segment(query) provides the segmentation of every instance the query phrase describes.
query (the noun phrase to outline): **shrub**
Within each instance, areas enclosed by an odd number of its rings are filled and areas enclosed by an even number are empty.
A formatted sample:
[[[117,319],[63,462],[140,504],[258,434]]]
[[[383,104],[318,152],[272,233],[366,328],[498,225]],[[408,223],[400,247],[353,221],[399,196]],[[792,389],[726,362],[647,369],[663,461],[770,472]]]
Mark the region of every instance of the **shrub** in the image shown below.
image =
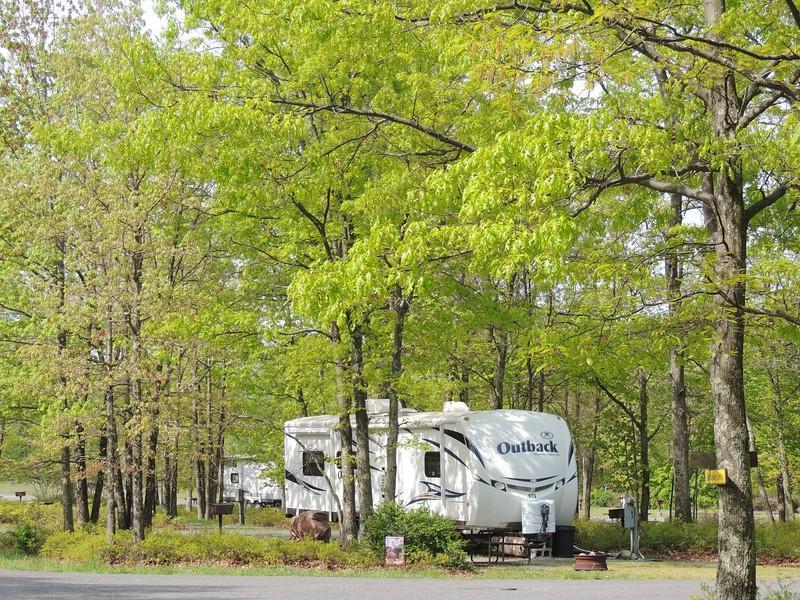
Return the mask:
[[[411,563],[430,564],[453,568],[464,567],[465,557],[462,539],[452,520],[441,516],[431,514],[427,508],[405,511],[394,502],[383,503],[366,521],[366,542],[374,557],[382,558],[384,554],[384,537],[389,536],[404,536],[406,562]]]
[[[797,542],[800,537],[800,519],[796,519],[783,523],[777,523],[773,525],[766,523],[756,523],[756,544],[757,556],[767,556],[781,560],[800,560],[800,547]]]
[[[613,492],[605,488],[601,488],[597,489],[593,489],[591,493],[591,501],[594,506],[607,507],[614,505],[614,506],[618,505],[620,495]]]
[[[27,523],[32,524],[49,529],[54,529],[60,527],[62,523],[62,512],[60,504],[44,505],[38,502],[0,501],[0,523],[10,524],[15,525]]]
[[[247,524],[265,527],[273,527],[288,528],[290,521],[285,515],[281,509],[273,508],[269,508],[247,507],[245,515],[245,522]]]
[[[26,555],[33,555],[38,554],[44,540],[41,530],[34,525],[27,523],[15,526],[9,533],[11,539],[13,543],[14,548],[19,552]]]
[[[104,533],[77,530],[73,533],[67,532],[58,532],[51,535],[46,539],[41,550],[41,556],[62,560],[85,561],[96,561],[101,559],[103,551],[106,545]]]
[[[647,522],[641,524],[640,549],[645,553],[651,552],[662,553],[704,554],[716,552],[718,529],[716,521],[703,521],[696,523],[668,522]],[[800,547],[796,544],[800,536],[800,520],[791,522],[771,524],[760,522],[756,524],[756,548],[758,559],[787,560],[800,560]],[[629,547],[629,532],[617,524],[581,520],[576,522],[576,545],[584,549],[615,552]]]
[[[716,550],[717,538],[717,526],[714,522],[689,524],[678,522],[645,522],[640,525],[640,547],[643,552],[653,551],[664,552],[707,552]],[[581,520],[576,522],[576,545],[584,549],[609,552],[618,551],[629,547],[630,533],[618,523],[607,523]]]
[[[628,544],[629,537],[628,530],[623,529],[620,524],[612,524],[589,520],[575,520],[575,545],[582,549],[595,551],[610,552],[619,550]]]

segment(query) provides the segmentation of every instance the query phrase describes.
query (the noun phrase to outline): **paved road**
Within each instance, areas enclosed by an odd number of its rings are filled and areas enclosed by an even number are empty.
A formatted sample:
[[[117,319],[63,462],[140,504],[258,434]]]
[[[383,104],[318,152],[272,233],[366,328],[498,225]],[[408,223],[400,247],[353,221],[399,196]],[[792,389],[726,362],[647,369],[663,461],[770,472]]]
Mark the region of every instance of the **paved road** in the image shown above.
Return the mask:
[[[703,593],[701,581],[559,580],[481,580],[455,577],[447,579],[388,579],[325,577],[198,576],[25,572],[0,570],[0,598],[11,600],[256,600],[268,599],[309,600],[380,600],[394,598],[449,600],[527,600],[545,597],[596,600],[617,600],[629,598],[646,598],[650,600],[668,600],[685,599]],[[800,592],[800,581],[790,584],[793,591]],[[777,590],[777,583],[767,582],[767,589]]]

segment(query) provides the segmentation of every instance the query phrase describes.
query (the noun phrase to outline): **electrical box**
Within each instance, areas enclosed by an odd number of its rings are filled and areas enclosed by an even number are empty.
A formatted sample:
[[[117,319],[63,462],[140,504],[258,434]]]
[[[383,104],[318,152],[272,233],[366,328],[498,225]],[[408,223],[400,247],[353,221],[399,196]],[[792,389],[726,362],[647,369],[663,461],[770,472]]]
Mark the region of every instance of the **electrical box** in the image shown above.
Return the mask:
[[[635,524],[636,516],[635,506],[632,504],[627,504],[624,506],[623,523],[623,527],[627,529],[634,528]]]
[[[553,499],[543,500],[534,500],[533,499],[523,501],[521,507],[522,515],[522,532],[524,535],[545,534],[550,534],[555,533],[556,528],[555,515],[555,503]]]
[[[625,529],[634,529],[637,525],[637,518],[638,518],[635,501],[634,497],[622,497],[622,508],[623,512],[622,517],[622,524]]]

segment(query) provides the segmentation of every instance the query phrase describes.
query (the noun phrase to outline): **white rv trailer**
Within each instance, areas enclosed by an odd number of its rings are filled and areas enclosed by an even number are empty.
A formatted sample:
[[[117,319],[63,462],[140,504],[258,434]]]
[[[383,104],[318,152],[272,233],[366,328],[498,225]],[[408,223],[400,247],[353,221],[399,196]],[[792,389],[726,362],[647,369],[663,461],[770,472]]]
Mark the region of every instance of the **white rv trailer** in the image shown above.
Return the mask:
[[[532,504],[548,505],[543,531],[572,530],[572,521],[577,509],[577,467],[570,432],[563,418],[551,414],[520,410],[471,411],[463,402],[446,403],[443,412],[422,412],[401,408],[397,458],[397,503],[406,508],[427,507],[430,511],[453,519],[462,530],[521,531]],[[287,515],[306,510],[327,511],[332,521],[338,518],[338,501],[342,493],[341,471],[336,461],[340,448],[336,416],[315,416],[285,422],[285,504]],[[388,423],[388,400],[368,400],[368,411],[370,422],[370,455],[374,501],[376,505],[385,500],[382,495],[386,453],[386,431]]]
[[[261,463],[247,457],[237,457],[225,459],[223,474],[223,497],[230,502],[238,501],[239,490],[243,490],[245,501],[253,505],[278,507],[282,506],[283,494],[283,488],[273,479],[262,476],[262,472],[267,468],[274,466],[274,463]]]

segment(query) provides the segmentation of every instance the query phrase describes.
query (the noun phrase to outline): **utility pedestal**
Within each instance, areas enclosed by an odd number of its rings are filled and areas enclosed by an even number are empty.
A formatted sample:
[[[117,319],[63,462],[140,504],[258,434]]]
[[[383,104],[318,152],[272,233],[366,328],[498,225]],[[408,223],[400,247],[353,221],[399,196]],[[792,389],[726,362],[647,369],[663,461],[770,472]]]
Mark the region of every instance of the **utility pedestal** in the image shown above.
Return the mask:
[[[623,519],[623,527],[630,530],[630,547],[631,559],[637,559],[642,558],[640,551],[640,545],[639,516],[634,497],[622,497]]]

